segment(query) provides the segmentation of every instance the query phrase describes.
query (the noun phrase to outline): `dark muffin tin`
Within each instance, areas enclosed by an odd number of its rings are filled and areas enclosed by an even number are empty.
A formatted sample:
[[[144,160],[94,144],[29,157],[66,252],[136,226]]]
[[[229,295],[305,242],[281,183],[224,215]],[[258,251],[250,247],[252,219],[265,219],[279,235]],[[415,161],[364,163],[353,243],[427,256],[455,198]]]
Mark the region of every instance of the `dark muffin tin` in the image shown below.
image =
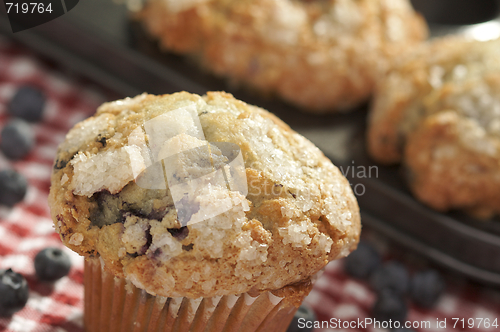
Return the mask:
[[[500,220],[478,221],[458,212],[444,214],[433,211],[415,200],[405,186],[403,170],[397,166],[390,167],[378,165],[367,156],[364,146],[367,105],[349,114],[317,115],[304,113],[280,101],[264,99],[244,90],[229,86],[223,81],[203,72],[194,64],[182,57],[162,54],[154,41],[149,38],[136,23],[130,21],[125,7],[113,4],[111,0],[83,0],[69,13],[51,22],[26,31],[12,34],[5,13],[4,7],[0,5],[0,32],[31,48],[42,56],[94,81],[116,92],[118,96],[131,96],[144,92],[159,94],[184,90],[200,94],[210,90],[227,90],[238,98],[274,112],[294,129],[314,142],[336,165],[340,166],[357,193],[364,224],[376,229],[404,245],[451,269],[458,271],[480,282],[500,286]],[[431,22],[431,31],[434,36],[464,30],[470,26],[462,25],[487,21],[499,15],[500,1],[441,0],[413,0],[415,6],[422,11]]]

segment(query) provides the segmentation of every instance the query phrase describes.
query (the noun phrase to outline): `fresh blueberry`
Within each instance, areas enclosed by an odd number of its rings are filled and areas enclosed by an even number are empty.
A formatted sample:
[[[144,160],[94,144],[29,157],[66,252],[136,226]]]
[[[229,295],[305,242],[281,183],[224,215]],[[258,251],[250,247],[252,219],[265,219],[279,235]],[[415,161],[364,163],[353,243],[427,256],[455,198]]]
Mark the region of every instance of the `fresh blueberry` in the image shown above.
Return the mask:
[[[26,279],[22,275],[15,272],[10,269],[6,270],[0,270],[0,317],[7,317],[22,309],[27,303],[29,295],[29,288]]]
[[[25,119],[26,121],[33,122],[39,121],[42,117],[46,99],[43,93],[39,89],[32,86],[21,86],[18,90],[14,96],[11,100],[8,106],[8,112],[12,115],[19,118]]]
[[[413,277],[411,281],[411,296],[414,302],[421,307],[430,308],[434,306],[444,291],[445,287],[445,283],[442,277],[437,271],[433,270],[427,270],[416,273]]]
[[[12,206],[21,201],[24,197],[27,191],[28,183],[25,177],[19,173],[13,170],[4,170],[0,172],[0,204],[10,206]]]
[[[365,242],[361,242],[358,244],[358,248],[347,257],[345,259],[344,265],[346,273],[353,277],[360,278],[367,278],[379,265],[381,261],[381,258],[377,251],[369,244]]]
[[[372,313],[375,319],[382,321],[390,321],[388,320],[403,322],[406,318],[408,309],[406,304],[402,296],[391,289],[383,289],[379,294],[377,300],[374,305],[372,309]]]
[[[385,289],[390,289],[399,294],[404,294],[408,292],[409,286],[410,281],[408,272],[405,266],[400,263],[394,261],[390,261],[381,266],[374,271],[370,278],[370,283],[372,287],[376,292],[380,292]]]
[[[69,273],[71,266],[71,262],[69,256],[59,248],[47,248],[42,250],[37,254],[35,258],[34,263],[36,274],[40,280],[45,281],[54,281],[59,279],[65,276]]]
[[[14,119],[7,123],[2,130],[0,136],[1,134],[0,148],[4,155],[10,159],[20,159],[26,156],[32,149],[35,143],[35,137],[30,125],[23,120],[19,119]]]
[[[304,303],[298,309],[287,330],[287,332],[311,332],[313,329],[313,325],[316,320],[316,316],[314,312],[311,307]]]

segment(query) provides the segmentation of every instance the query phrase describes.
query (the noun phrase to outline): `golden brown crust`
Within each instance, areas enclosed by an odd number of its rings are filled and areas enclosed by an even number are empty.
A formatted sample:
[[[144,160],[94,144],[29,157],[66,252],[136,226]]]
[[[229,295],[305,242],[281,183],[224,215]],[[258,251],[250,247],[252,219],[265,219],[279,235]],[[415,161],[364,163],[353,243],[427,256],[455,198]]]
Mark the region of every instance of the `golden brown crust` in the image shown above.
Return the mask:
[[[208,93],[204,98],[184,92],[171,95],[158,96],[144,95],[100,106],[95,116],[75,126],[60,147],[53,174],[49,201],[56,228],[65,244],[82,255],[102,258],[107,269],[119,277],[124,277],[149,293],[170,297],[185,296],[191,298],[243,293],[252,290],[275,290],[291,284],[308,280],[330,260],[347,255],[356,246],[360,231],[360,218],[357,203],[347,181],[340,172],[315,146],[267,111],[246,104],[225,93]],[[136,128],[152,118],[184,107],[195,107],[206,139],[211,142],[231,142],[240,146],[245,164],[249,195],[232,197],[239,203],[232,209],[208,220],[187,226],[187,232],[181,237],[172,236],[180,228],[169,192],[150,191],[137,187],[122,161],[122,151],[134,147],[128,139]],[[93,166],[98,164],[105,168],[108,162],[115,166],[105,171]],[[166,207],[159,218],[158,207]]]
[[[272,93],[311,112],[324,112],[349,109],[367,100],[372,92],[377,75],[385,71],[390,61],[403,50],[410,48],[424,40],[427,35],[427,27],[422,17],[415,13],[408,0],[350,0],[310,1],[286,0],[243,0],[233,1],[223,0],[177,1],[153,0],[148,2],[139,16],[148,31],[157,38],[165,49],[197,58],[204,67],[218,75],[229,78],[232,83],[242,83],[267,94]]]
[[[417,197],[425,203],[438,210],[445,211],[451,208],[458,208],[465,209],[479,217],[489,217],[500,212],[498,201],[500,194],[500,157],[498,153],[492,155],[470,147],[467,141],[462,138],[464,130],[470,132],[478,128],[472,121],[459,117],[455,111],[444,111],[427,118],[421,126],[409,136],[405,152],[405,163],[411,173],[410,178],[410,185]],[[498,141],[484,137],[484,145],[491,145],[496,146],[496,150],[500,152],[500,145]]]
[[[482,42],[467,40],[461,37],[450,37],[430,42],[402,58],[379,84],[370,115],[367,144],[370,153],[377,161],[385,163],[403,162],[408,169],[411,188],[419,199],[437,210],[465,209],[483,217],[500,213],[497,196],[500,192],[499,172],[500,116],[500,40]]]

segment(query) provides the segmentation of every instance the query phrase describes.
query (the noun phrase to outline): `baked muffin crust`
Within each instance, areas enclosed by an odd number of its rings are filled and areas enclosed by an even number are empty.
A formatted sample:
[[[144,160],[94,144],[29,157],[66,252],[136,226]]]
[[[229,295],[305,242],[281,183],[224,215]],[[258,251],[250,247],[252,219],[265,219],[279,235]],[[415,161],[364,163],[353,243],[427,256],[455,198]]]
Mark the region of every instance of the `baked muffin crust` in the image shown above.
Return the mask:
[[[389,73],[379,84],[370,115],[367,144],[371,155],[380,162],[389,163],[401,162],[406,166],[410,186],[418,198],[437,210],[465,209],[482,218],[500,213],[498,198],[500,194],[500,56],[500,39],[484,42],[469,40],[458,36],[438,39],[423,45],[400,59]]]
[[[267,111],[238,101],[228,94],[213,92],[203,97],[184,92],[162,96],[143,95],[102,105],[94,116],[76,125],[59,148],[53,174],[49,202],[56,229],[67,246],[84,256],[100,257],[108,270],[120,277],[124,277],[150,294],[171,297],[185,296],[192,298],[244,293],[250,291],[276,290],[298,282],[306,282],[330,260],[345,256],[356,247],[360,231],[360,218],[357,204],[348,182],[334,165],[311,143]],[[134,130],[153,118],[186,108],[196,110],[206,140],[210,142],[230,142],[238,145],[243,157],[248,188],[248,195],[232,191],[230,197],[234,207],[214,217],[181,227],[170,188],[144,189],[135,180],[133,169],[140,161],[140,155],[133,151],[141,144],[131,139]],[[209,201],[200,201],[201,206],[216,206],[229,195],[213,189]]]
[[[427,38],[427,27],[423,18],[414,11],[409,0],[229,0],[149,0],[138,16],[146,28],[166,50],[192,56],[205,68],[219,76],[227,77],[232,84],[243,84],[265,94],[272,93],[308,111],[321,113],[349,109],[366,101],[372,93],[377,76],[385,71],[393,58],[402,51],[418,44]]]

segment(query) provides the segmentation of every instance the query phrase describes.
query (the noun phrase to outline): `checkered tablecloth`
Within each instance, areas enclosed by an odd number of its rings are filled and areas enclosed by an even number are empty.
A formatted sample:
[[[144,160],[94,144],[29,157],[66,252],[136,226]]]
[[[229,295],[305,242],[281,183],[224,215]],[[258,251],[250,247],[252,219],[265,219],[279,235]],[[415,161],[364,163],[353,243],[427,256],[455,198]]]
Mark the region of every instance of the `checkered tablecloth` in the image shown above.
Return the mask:
[[[83,259],[63,246],[54,230],[47,203],[52,165],[58,144],[63,140],[66,133],[73,125],[95,112],[96,107],[106,99],[94,89],[51,68],[47,64],[42,63],[29,52],[4,39],[0,39],[0,127],[11,118],[6,111],[7,104],[20,85],[29,84],[41,88],[47,97],[47,101],[43,121],[32,126],[36,136],[36,147],[25,159],[11,163],[0,152],[0,169],[13,168],[27,177],[30,186],[24,201],[11,208],[0,206],[0,269],[10,268],[26,277],[30,290],[30,296],[26,307],[11,318],[0,318],[0,331],[16,332],[83,331],[82,309],[83,305]],[[33,259],[37,252],[48,246],[62,247],[71,256],[73,265],[69,275],[52,284],[39,282],[34,272]]]
[[[500,331],[500,293],[496,290],[472,284],[459,276],[444,273],[447,284],[447,291],[440,299],[435,308],[428,310],[417,307],[408,300],[409,312],[406,322],[420,326],[414,331],[431,332],[462,331]],[[334,261],[327,266],[323,275],[317,282],[306,300],[314,309],[320,322],[329,321],[333,317],[337,319],[335,323],[339,326],[338,320],[357,323],[355,328],[331,328],[335,325],[315,330],[315,332],[348,331],[385,331],[371,325],[362,324],[357,326],[358,321],[364,323],[366,318],[371,318],[371,309],[376,299],[376,295],[366,282],[353,279],[346,275],[343,271],[342,261]],[[484,328],[485,318],[492,322],[497,319],[499,328]],[[474,327],[469,329],[469,319],[473,319]],[[446,320],[446,328],[443,328],[443,320]],[[439,320],[441,328],[436,325]],[[483,323],[478,327],[480,321]],[[428,322],[427,326],[422,328]]]
[[[53,228],[47,204],[47,197],[50,184],[51,169],[57,146],[63,139],[67,131],[77,122],[95,112],[96,107],[106,100],[105,94],[90,86],[43,63],[28,51],[0,37],[0,126],[10,119],[5,106],[20,85],[33,84],[42,89],[48,98],[43,121],[33,125],[37,142],[36,148],[23,161],[9,162],[0,153],[0,170],[11,166],[28,178],[30,186],[24,201],[12,208],[0,207],[0,269],[10,268],[24,275],[29,282],[30,296],[26,307],[10,318],[0,318],[0,331],[13,332],[83,332],[82,310],[83,306],[83,259],[63,246]],[[468,318],[498,319],[500,325],[500,293],[496,290],[473,285],[452,275],[448,275],[449,288],[434,310],[424,310],[410,305],[409,322],[431,321],[431,328],[415,328],[416,331],[493,331],[497,329],[467,328]],[[331,262],[306,300],[314,309],[320,322],[329,321],[332,317],[345,321],[363,320],[370,317],[370,310],[376,297],[366,283],[349,278],[342,270],[342,262]],[[73,266],[69,275],[52,284],[39,282],[34,274],[33,259],[38,251],[49,246],[63,247],[73,260]],[[379,331],[371,326],[351,328],[323,328],[315,331]],[[453,327],[453,318],[465,319],[465,328]],[[436,328],[436,319],[442,321],[447,318],[447,328]]]

